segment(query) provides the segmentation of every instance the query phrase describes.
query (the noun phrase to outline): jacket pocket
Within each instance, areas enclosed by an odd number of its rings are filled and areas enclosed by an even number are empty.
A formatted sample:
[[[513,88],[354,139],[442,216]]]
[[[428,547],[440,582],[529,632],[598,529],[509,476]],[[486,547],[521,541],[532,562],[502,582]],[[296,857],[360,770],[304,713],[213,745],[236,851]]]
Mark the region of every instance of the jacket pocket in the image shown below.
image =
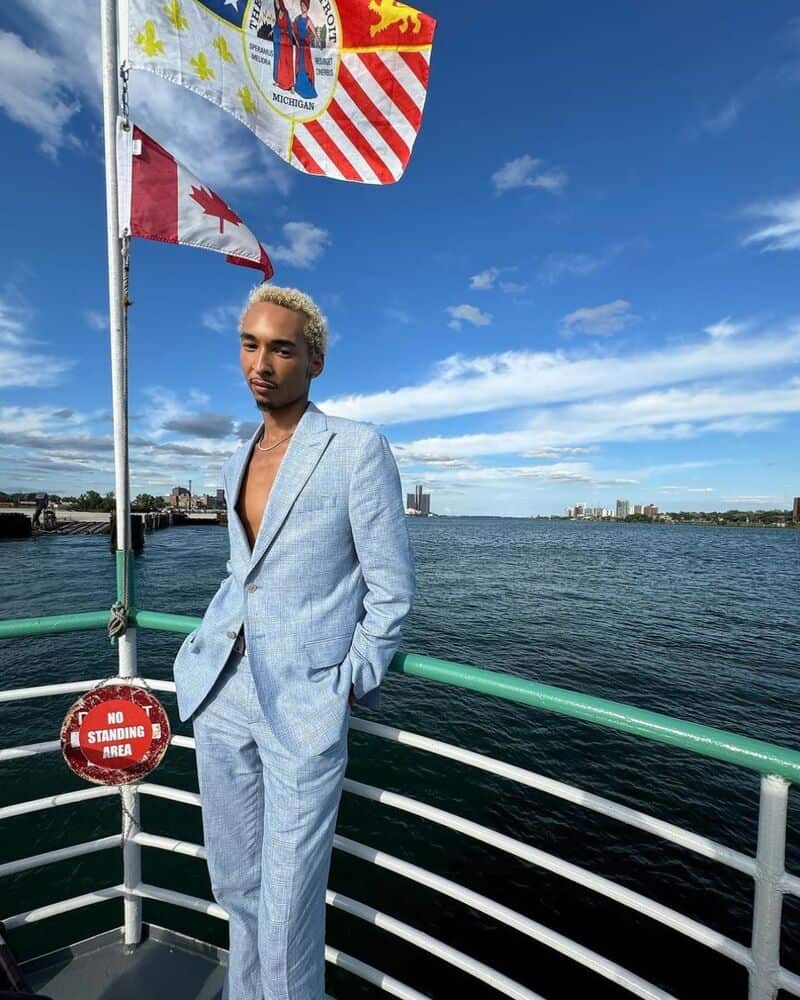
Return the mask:
[[[352,633],[312,641],[304,644],[304,650],[311,669],[319,669],[336,665],[342,662],[349,651],[352,640]]]

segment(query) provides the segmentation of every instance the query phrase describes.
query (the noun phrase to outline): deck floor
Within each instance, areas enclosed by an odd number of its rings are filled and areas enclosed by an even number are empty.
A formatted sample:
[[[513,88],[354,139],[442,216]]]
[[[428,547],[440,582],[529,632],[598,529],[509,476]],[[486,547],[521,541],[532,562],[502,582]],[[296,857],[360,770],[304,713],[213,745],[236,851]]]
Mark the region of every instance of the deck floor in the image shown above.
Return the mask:
[[[154,926],[146,928],[147,936],[131,955],[126,955],[119,928],[26,963],[21,967],[31,987],[52,1000],[137,1000],[166,997],[170,1000],[218,1000],[221,996],[226,952],[180,934]]]
[[[24,963],[22,970],[31,988],[52,1000],[140,1000],[144,997],[153,1000],[220,1000],[227,958],[225,950],[158,926],[143,924],[143,941],[131,954],[126,954],[120,927]]]

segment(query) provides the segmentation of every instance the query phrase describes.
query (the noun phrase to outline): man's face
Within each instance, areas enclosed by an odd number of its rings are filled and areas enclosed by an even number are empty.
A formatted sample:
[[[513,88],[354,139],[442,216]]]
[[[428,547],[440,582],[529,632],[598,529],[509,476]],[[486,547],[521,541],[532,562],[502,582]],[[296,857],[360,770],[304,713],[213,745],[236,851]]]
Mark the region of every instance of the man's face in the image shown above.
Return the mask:
[[[303,332],[305,317],[302,313],[271,303],[259,303],[248,310],[244,317],[240,339],[240,360],[243,372],[259,409],[270,410],[284,407],[307,397],[310,379],[321,373],[325,360],[318,354],[311,354]]]

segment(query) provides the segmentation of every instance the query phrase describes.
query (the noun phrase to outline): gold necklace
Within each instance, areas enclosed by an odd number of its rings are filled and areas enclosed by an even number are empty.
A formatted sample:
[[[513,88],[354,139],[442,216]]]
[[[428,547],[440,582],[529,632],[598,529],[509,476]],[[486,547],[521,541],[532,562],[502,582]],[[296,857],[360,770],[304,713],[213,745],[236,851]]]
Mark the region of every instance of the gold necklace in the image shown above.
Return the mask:
[[[260,445],[258,441],[256,442],[256,446],[260,451],[265,452],[272,450],[285,441],[292,437],[294,430],[286,437],[280,440],[274,444],[269,446],[265,448]]]

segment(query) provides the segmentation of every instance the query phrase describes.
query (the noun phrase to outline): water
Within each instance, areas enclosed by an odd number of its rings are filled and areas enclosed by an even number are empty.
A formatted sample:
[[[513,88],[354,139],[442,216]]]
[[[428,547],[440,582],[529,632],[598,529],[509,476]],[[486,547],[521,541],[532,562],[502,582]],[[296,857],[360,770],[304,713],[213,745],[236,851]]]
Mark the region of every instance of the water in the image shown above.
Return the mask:
[[[418,571],[418,592],[403,648],[510,673],[728,729],[800,749],[797,727],[800,566],[800,531],[591,524],[483,518],[410,520]],[[756,844],[758,780],[747,772],[673,749],[445,686],[389,674],[381,721],[426,733],[578,785],[752,853]],[[352,733],[349,777],[417,797],[591,869],[700,920],[745,945],[749,939],[752,887],[746,877],[579,808],[424,753]],[[681,998],[746,997],[745,971],[657,923],[492,848],[387,807],[345,794],[340,811],[339,832],[460,882],[599,951]],[[619,998],[629,994],[500,923],[383,870],[335,851],[330,886],[400,918],[485,962],[552,1000]],[[100,609],[113,603],[114,569],[106,538],[45,538],[0,544],[0,615],[5,618]],[[227,533],[210,526],[166,530],[150,535],[138,568],[138,607],[201,615],[225,572]],[[495,998],[496,991],[357,918],[329,908],[327,941],[437,998]],[[3,688],[112,675],[116,668],[115,650],[99,631],[0,642],[0,682]],[[112,798],[20,817],[0,826],[0,862],[119,831],[119,806]],[[118,850],[41,868],[0,882],[0,916],[121,881]],[[12,943],[25,957],[120,923],[121,903],[107,902],[15,932]],[[1,766],[0,802],[5,804],[82,786],[56,754]],[[72,696],[0,706],[0,746],[54,739]],[[197,860],[144,850],[144,880],[210,898],[207,875]],[[198,809],[145,797],[144,829],[197,842],[203,837]],[[146,901],[145,918],[225,945],[225,925],[210,918]],[[142,631],[139,646],[144,676],[168,679],[180,636]],[[172,748],[155,780],[196,791],[190,751]],[[800,905],[786,902],[783,962],[800,972]],[[329,968],[328,991],[339,997],[373,998],[386,995],[340,970]],[[790,803],[789,865],[800,871],[800,812]],[[174,696],[162,696],[175,721]]]

